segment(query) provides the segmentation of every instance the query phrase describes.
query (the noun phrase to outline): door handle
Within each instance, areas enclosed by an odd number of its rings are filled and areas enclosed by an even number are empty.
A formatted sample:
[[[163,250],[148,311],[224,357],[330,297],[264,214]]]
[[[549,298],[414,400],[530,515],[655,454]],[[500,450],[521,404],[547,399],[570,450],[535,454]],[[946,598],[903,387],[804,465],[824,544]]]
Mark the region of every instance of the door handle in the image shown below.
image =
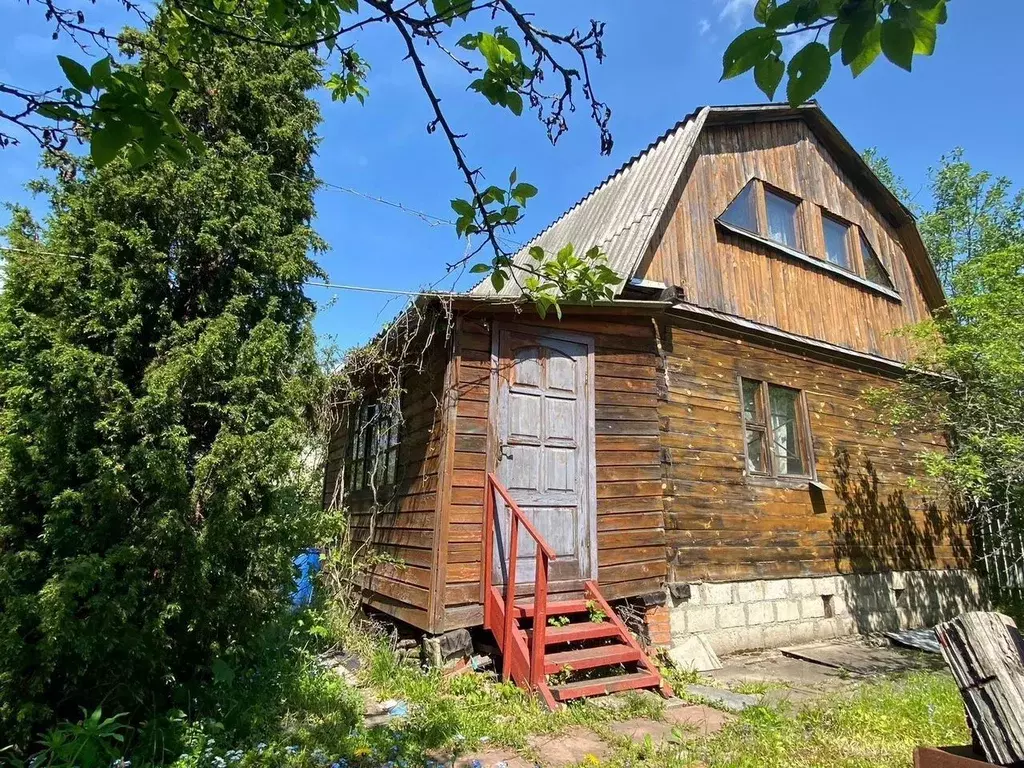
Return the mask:
[[[503,459],[514,460],[514,455],[509,446],[507,445],[501,445],[499,449],[499,461]]]

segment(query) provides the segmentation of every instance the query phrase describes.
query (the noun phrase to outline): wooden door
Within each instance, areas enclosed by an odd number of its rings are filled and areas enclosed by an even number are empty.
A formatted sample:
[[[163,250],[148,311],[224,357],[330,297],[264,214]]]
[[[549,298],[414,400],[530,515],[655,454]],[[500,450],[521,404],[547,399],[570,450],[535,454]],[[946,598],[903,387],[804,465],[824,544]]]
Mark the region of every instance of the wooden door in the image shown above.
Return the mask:
[[[582,580],[596,578],[596,498],[594,468],[594,413],[592,391],[593,342],[588,337],[524,329],[499,328],[497,343],[497,385],[496,422],[492,431],[492,455],[498,477],[520,507],[558,556],[551,565],[550,580],[556,589],[575,589]],[[516,581],[528,592],[533,588],[536,549],[531,535],[520,532]],[[494,580],[504,583],[508,557],[508,514],[503,504],[498,506]]]

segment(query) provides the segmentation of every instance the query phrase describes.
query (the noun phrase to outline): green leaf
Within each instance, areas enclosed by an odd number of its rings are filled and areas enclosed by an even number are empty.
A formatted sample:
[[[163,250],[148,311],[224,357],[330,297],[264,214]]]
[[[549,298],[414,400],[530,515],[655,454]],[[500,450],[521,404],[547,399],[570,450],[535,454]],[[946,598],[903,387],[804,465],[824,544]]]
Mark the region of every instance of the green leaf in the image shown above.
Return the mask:
[[[484,263],[477,263],[470,269],[470,273],[477,274],[484,273],[490,271],[491,265]]]
[[[822,88],[827,81],[831,70],[831,58],[827,49],[822,43],[813,42],[808,44],[793,56],[788,67],[789,80],[787,84],[787,97],[790,105],[797,106],[804,103]]]
[[[756,65],[754,69],[754,79],[758,87],[766,96],[769,100],[773,100],[776,91],[785,72],[785,64],[776,56],[770,56]]]
[[[169,87],[176,90],[183,90],[189,88],[189,81],[181,70],[176,67],[168,67],[164,75],[165,84]],[[334,77],[338,77],[336,74]]]
[[[529,250],[530,257],[537,261],[543,261],[545,257],[545,253],[544,249],[540,246],[532,246]]]
[[[830,54],[838,53],[842,48],[843,40],[847,31],[849,30],[849,25],[843,22],[837,22],[831,27],[828,46]]]
[[[538,193],[538,189],[533,185],[525,182],[516,185],[512,190],[511,197],[524,206],[526,205],[528,200],[534,197]]]
[[[760,24],[765,24],[769,14],[776,9],[776,0],[757,0],[753,10],[754,19]]]
[[[886,19],[881,25],[881,48],[886,57],[893,63],[909,72],[912,70],[912,63],[916,42],[914,34],[908,27],[892,19]]]
[[[93,161],[98,168],[104,166],[116,157],[118,153],[132,138],[130,126],[118,121],[110,121],[95,129],[91,137],[90,153]]]
[[[509,185],[512,186],[516,183],[518,176],[516,167],[514,168],[509,177]]]
[[[83,92],[88,93],[93,89],[93,82],[89,71],[81,64],[74,60],[64,56],[57,56],[58,62],[68,80],[74,87]]]
[[[90,77],[94,85],[100,87],[104,87],[109,83],[112,69],[112,60],[110,56],[106,56],[94,63],[90,70]]]
[[[852,25],[844,37],[842,45],[842,62],[849,66],[854,77],[858,76],[873,63],[881,52],[881,27],[873,17],[868,25],[860,21]]]
[[[521,116],[523,109],[523,100],[521,95],[515,91],[509,91],[506,96],[506,106],[517,116]]]
[[[493,287],[496,292],[500,292],[504,286],[506,281],[505,274],[500,270],[495,270],[491,275],[491,282]]]
[[[469,201],[462,199],[454,199],[449,202],[453,211],[461,216],[466,216],[471,217],[475,216],[475,209]]]
[[[911,29],[914,35],[915,41],[914,54],[919,55],[931,56],[934,52],[937,38],[937,31],[935,23],[926,19],[918,13],[914,12],[910,16]]]
[[[726,50],[723,56],[723,69],[722,80],[731,79],[751,69],[771,53],[776,37],[772,31],[760,27],[745,31],[735,38]]]

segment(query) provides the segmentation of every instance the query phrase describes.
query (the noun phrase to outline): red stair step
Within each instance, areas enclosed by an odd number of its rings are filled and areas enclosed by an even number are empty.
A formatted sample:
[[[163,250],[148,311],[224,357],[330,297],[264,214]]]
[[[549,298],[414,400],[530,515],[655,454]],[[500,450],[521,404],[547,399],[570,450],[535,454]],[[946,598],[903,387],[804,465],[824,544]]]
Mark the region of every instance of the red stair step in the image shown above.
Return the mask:
[[[659,686],[661,682],[660,676],[647,672],[636,672],[612,677],[580,681],[551,687],[550,690],[556,700],[563,701],[579,698],[608,694],[620,691]]]
[[[548,626],[545,635],[545,645],[555,645],[565,643],[613,637],[619,637],[619,630],[615,625],[609,622],[597,623],[589,621],[584,623],[569,624],[564,626]],[[532,640],[533,630],[531,629],[526,632]]]
[[[588,612],[588,601],[584,600],[570,600],[559,602],[549,602],[547,610],[548,617],[578,613]],[[535,612],[535,605],[532,603],[515,606],[515,614],[517,618],[533,617]]]
[[[639,661],[641,655],[639,651],[627,645],[617,644],[549,654],[545,655],[545,674],[554,674],[569,666],[574,671],[604,666],[608,666]]]

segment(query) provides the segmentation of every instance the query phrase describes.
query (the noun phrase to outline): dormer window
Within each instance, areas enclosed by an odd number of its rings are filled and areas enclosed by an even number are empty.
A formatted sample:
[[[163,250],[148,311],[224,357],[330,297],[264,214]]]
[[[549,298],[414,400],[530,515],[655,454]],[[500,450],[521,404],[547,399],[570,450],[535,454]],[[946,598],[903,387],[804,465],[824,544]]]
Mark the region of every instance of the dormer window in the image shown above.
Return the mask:
[[[872,247],[861,227],[847,221],[816,204],[797,198],[754,177],[747,183],[717,220],[721,227],[735,234],[754,240],[787,256],[839,276],[898,301],[900,297],[883,262]]]
[[[765,200],[768,229],[768,237],[777,242],[792,248],[798,248],[797,233],[797,203],[773,191],[765,188]]]
[[[824,236],[825,254],[828,261],[844,269],[852,271],[848,242],[849,226],[829,215],[823,214],[822,220]]]

